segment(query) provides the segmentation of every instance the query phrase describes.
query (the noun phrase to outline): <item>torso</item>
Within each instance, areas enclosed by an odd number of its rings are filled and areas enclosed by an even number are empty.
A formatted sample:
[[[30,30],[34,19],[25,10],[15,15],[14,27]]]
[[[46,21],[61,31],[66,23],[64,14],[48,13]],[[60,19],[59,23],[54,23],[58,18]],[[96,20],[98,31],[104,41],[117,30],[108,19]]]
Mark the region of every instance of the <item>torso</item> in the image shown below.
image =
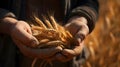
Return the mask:
[[[29,6],[28,5],[29,9],[30,16],[32,12],[38,12],[38,13],[41,18],[41,15],[47,15],[47,13],[50,13],[48,12],[53,13],[54,13],[55,19],[57,19],[59,21],[63,20],[64,14],[64,10],[62,5],[62,1],[60,0],[29,0],[28,4]]]

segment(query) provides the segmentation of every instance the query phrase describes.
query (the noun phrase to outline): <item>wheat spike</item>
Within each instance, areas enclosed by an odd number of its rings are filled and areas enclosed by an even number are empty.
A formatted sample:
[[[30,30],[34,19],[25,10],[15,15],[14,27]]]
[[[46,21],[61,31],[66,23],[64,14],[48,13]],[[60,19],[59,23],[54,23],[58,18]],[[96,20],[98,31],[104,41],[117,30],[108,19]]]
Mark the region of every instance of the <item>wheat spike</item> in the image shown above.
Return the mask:
[[[35,16],[34,15],[35,20],[39,25],[45,29],[47,29],[47,28],[43,22],[38,18]]]
[[[44,16],[43,15],[44,21],[48,27],[48,28],[53,29],[53,27],[48,19]]]
[[[58,30],[58,27],[56,22],[53,16],[50,16],[50,20],[55,30]]]
[[[75,44],[74,38],[73,37],[70,32],[56,22],[54,16],[49,14],[48,17],[50,18],[47,19],[44,15],[43,17],[44,21],[43,19],[44,23],[37,17],[34,15],[34,17],[35,19],[33,20],[39,24],[39,26],[37,26],[33,24],[32,25],[31,27],[33,32],[33,36],[35,36],[38,40],[40,42],[39,45],[35,45],[31,47],[34,48],[45,48],[50,47],[59,46],[63,48],[71,48],[71,45]],[[32,64],[32,67],[34,67],[37,60],[36,58],[35,58]],[[41,67],[46,66],[46,64],[44,61],[41,63]],[[47,62],[51,63],[51,60],[47,61]]]

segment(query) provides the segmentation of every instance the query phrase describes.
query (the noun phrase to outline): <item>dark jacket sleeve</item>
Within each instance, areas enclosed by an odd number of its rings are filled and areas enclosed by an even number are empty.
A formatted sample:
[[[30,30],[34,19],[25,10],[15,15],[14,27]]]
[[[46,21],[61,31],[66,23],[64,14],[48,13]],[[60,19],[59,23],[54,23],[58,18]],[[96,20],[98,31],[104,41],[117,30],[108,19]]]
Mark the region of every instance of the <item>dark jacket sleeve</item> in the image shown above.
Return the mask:
[[[11,12],[12,8],[11,9],[12,5],[12,1],[14,0],[1,0],[0,5],[0,19],[6,17],[7,16],[11,17],[15,17],[15,15]]]
[[[85,17],[88,21],[88,26],[91,33],[94,28],[95,24],[95,23],[98,17],[98,13],[99,5],[98,0],[71,0],[70,6],[71,5],[70,7],[69,18],[73,16],[77,15]]]
[[[5,9],[0,8],[0,19],[1,19],[5,17],[11,17],[15,18],[16,16],[11,12]]]

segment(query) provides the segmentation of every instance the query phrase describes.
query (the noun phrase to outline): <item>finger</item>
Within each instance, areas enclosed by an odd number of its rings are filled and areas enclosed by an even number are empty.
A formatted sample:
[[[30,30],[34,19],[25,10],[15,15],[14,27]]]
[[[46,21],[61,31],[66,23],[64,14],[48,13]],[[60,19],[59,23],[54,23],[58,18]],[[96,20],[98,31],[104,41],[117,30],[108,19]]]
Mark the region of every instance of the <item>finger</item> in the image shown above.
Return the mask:
[[[76,53],[71,49],[64,49],[62,52],[62,54],[68,57],[72,57],[76,55]]]
[[[55,55],[56,56],[52,58],[53,61],[53,59],[61,62],[65,62],[69,61],[74,57],[72,56],[66,56],[61,53],[59,53]]]
[[[28,47],[24,46],[22,47],[24,50],[25,48],[28,54],[26,55],[30,55],[29,54],[33,57],[41,58],[42,59],[50,57],[56,54],[56,53],[61,51],[61,48],[60,47],[56,47],[43,49],[32,49]]]
[[[33,36],[25,31],[20,34],[19,35],[21,36],[20,41],[26,45],[26,46],[30,46],[31,47],[39,44],[39,41]]]
[[[62,54],[68,57],[73,57],[78,55],[82,52],[83,46],[83,41],[82,44],[81,42],[79,46],[75,46],[74,49],[64,49],[62,52]]]
[[[73,23],[69,23],[65,25],[65,27],[68,31],[69,29],[69,32],[73,35],[75,35],[79,29],[79,26],[77,24]]]
[[[26,31],[30,34],[32,35],[31,27],[28,25],[27,26]]]
[[[31,28],[29,24],[26,23],[28,22],[23,21],[19,21],[19,23],[23,23],[25,27],[25,29],[28,33],[32,35],[32,33]]]
[[[75,46],[75,48],[73,50],[76,56],[80,54],[82,52],[84,45],[84,41],[81,42],[81,44],[80,42],[78,46]]]
[[[23,45],[25,44],[22,44],[19,40],[15,39],[13,39],[14,42],[17,46],[22,54],[28,57],[35,57],[37,56],[32,56],[35,54],[30,54],[30,52],[25,48],[27,47]]]
[[[34,49],[24,46],[24,44],[23,44],[19,41],[17,39],[13,39],[16,44],[19,48],[22,53],[26,56],[33,57],[42,58],[40,59],[47,58],[54,55],[62,50],[62,48],[60,47],[55,47],[43,49]]]
[[[85,38],[85,35],[81,34],[81,32],[79,32],[75,35],[76,43],[77,47]]]
[[[53,47],[44,49],[41,49],[40,53],[41,51],[41,54],[45,57],[43,58],[47,58],[53,56],[57,53],[61,52],[62,51],[62,47],[58,46],[57,47]]]
[[[60,53],[59,53],[55,55],[55,60],[62,62],[66,62],[67,61],[67,57],[66,57]]]
[[[75,36],[77,38],[81,38],[81,40],[84,40],[85,36],[88,35],[89,31],[89,29],[87,25],[85,24],[81,24],[81,29],[80,27]]]

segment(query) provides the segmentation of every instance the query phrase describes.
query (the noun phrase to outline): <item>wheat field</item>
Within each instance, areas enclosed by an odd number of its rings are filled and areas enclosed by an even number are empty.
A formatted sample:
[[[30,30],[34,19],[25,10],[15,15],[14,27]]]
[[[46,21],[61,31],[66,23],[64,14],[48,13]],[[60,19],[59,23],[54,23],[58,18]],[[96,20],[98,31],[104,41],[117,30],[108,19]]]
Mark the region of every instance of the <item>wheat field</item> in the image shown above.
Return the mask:
[[[93,32],[86,38],[86,42],[85,42],[90,53],[90,56],[86,61],[81,67],[120,67],[120,13],[119,15],[120,11],[120,0],[99,0],[100,5],[99,16],[98,20],[96,24],[96,26]]]

